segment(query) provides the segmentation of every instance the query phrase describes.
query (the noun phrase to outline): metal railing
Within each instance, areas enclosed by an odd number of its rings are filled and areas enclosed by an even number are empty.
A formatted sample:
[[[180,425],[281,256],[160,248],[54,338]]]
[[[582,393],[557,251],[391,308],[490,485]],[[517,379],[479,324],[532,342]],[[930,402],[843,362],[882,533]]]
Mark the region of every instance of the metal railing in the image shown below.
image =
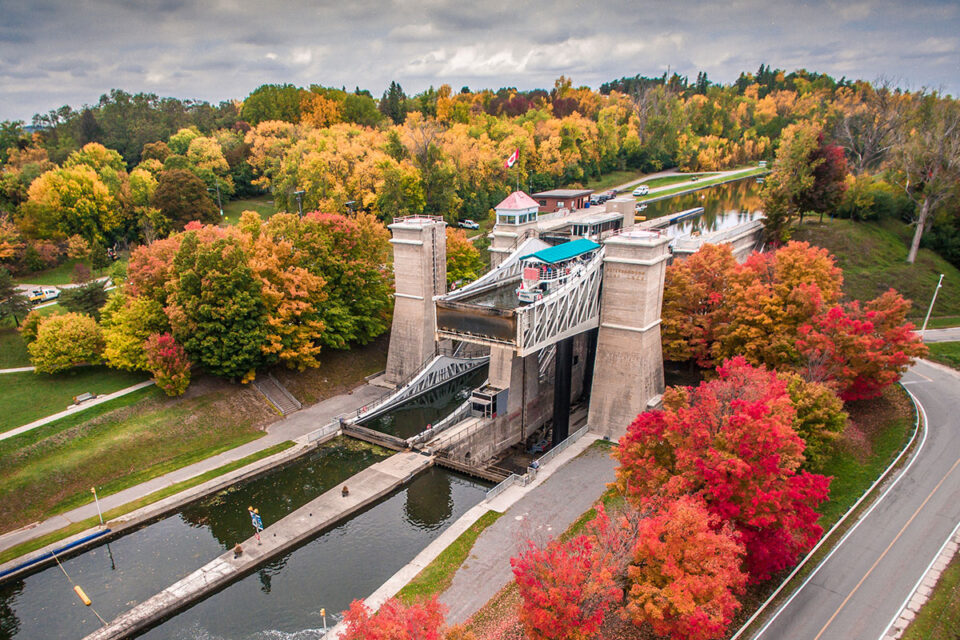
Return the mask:
[[[393,218],[393,224],[409,222],[425,221],[436,222],[444,221],[442,216],[419,214],[410,216],[396,217]]]
[[[507,489],[516,484],[520,484],[520,486],[526,486],[530,481],[529,474],[518,475],[516,474],[511,474],[508,478],[489,490],[486,494],[485,499],[490,500],[500,495]]]
[[[305,437],[307,443],[312,443],[331,435],[339,432],[341,428],[341,424],[339,419],[334,419],[332,422],[318,429],[308,433]]]
[[[570,435],[564,440],[542,456],[536,460],[540,467],[548,463],[563,451],[579,439],[589,431],[589,426],[585,426]]]

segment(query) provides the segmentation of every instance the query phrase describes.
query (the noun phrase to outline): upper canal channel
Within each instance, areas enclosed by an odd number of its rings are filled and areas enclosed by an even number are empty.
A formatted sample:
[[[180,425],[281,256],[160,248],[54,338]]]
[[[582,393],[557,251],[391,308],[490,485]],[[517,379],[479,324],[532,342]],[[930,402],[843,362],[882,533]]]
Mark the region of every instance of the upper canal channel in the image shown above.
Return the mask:
[[[704,213],[673,223],[665,229],[669,238],[720,231],[757,218],[762,214],[760,192],[761,187],[756,178],[751,177],[710,187],[694,192],[675,196],[647,204],[644,210],[637,212],[649,220],[698,207],[704,207]]]
[[[38,572],[0,585],[0,638],[72,640],[83,637],[101,626],[94,612],[82,604],[73,592],[73,582],[81,586],[93,602],[92,606],[107,622],[203,565],[252,534],[247,506],[257,506],[267,526],[391,453],[341,436],[288,464],[187,505],[171,515],[72,557]],[[322,637],[321,607],[328,611],[328,624],[354,599],[366,597],[472,506],[482,500],[489,484],[433,467],[378,502],[322,533],[297,549],[266,564],[253,573],[145,633],[144,638],[161,639],[251,640],[257,638],[309,640]],[[462,401],[463,391],[484,380],[485,368],[410,401],[365,426],[408,438],[444,416]]]

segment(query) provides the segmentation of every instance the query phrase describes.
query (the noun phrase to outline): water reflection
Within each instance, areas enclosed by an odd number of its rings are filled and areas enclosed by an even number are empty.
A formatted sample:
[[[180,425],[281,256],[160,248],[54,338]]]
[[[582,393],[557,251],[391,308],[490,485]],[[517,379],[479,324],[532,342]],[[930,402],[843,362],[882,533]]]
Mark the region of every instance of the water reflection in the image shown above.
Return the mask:
[[[760,186],[753,177],[713,187],[688,194],[680,195],[647,205],[643,213],[649,220],[697,207],[704,207],[704,214],[677,223],[666,228],[668,237],[675,237],[719,231],[755,219],[761,212]]]
[[[405,520],[413,526],[426,531],[432,531],[443,525],[450,517],[453,511],[454,505],[449,475],[438,475],[432,483],[413,483],[406,492],[405,511]]]

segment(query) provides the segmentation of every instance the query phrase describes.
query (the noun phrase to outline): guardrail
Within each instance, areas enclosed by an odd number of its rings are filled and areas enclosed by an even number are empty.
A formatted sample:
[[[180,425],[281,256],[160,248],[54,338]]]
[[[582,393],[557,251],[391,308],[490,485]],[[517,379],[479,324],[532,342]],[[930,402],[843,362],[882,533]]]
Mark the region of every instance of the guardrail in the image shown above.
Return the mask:
[[[511,474],[508,478],[489,490],[486,494],[486,499],[489,500],[494,498],[501,494],[508,488],[518,483],[522,486],[526,486],[530,482],[530,478],[528,474],[519,475],[515,474]]]
[[[341,427],[341,418],[336,418],[330,423],[305,435],[305,439],[308,444],[317,441],[340,431]]]
[[[579,439],[589,431],[589,426],[585,426],[570,435],[563,441],[535,461],[542,467],[545,464],[549,462],[567,448]]]

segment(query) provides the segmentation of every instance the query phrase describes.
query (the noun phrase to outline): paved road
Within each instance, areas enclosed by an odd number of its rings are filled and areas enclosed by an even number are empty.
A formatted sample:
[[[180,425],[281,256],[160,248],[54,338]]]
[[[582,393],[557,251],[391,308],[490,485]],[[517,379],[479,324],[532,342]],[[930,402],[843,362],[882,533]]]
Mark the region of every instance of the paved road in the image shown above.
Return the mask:
[[[439,598],[450,609],[446,620],[451,624],[461,623],[482,607],[505,585],[514,578],[508,559],[516,554],[526,538],[543,542],[560,534],[594,504],[614,477],[614,462],[606,450],[589,449],[556,470],[549,479],[519,500],[479,536],[467,560],[456,573],[451,585]]]
[[[909,370],[902,382],[916,397],[928,420],[928,429],[915,456],[895,482],[828,558],[755,638],[766,640],[872,640],[881,638],[931,561],[960,519],[960,396],[960,373],[921,361]]]
[[[930,343],[937,342],[949,342],[960,341],[960,327],[952,327],[954,328],[934,329],[928,329],[923,336],[924,342]]]

